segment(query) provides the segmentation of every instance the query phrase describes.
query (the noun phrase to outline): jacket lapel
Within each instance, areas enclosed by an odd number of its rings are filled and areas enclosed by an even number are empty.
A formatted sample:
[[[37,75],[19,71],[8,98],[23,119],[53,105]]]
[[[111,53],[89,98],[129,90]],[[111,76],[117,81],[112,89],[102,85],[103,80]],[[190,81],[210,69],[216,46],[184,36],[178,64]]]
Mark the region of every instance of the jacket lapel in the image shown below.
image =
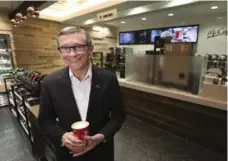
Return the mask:
[[[61,88],[61,93],[63,93],[64,101],[66,101],[66,103],[69,107],[67,108],[70,108],[71,112],[71,113],[74,117],[76,119],[75,121],[79,120],[78,121],[82,120],[78,109],[76,101],[74,97],[73,91],[71,86],[71,82],[69,74],[69,67],[66,67],[63,71],[63,75],[59,78],[63,86],[62,90]]]
[[[100,107],[99,109],[100,105],[100,96],[102,88],[102,83],[100,79],[100,74],[99,69],[95,66],[93,66],[92,69],[92,82],[90,94],[88,109],[87,114],[86,120],[89,122],[94,122],[93,120],[96,118],[97,114],[98,112],[99,114]]]

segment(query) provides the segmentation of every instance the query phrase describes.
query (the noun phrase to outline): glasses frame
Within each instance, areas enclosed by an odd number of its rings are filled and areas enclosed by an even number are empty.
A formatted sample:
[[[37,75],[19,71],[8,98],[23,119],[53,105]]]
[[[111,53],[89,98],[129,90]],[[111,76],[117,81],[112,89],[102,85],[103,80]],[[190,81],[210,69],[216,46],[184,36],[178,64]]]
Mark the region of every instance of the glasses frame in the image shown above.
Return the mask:
[[[62,54],[70,54],[71,51],[73,50],[73,51],[78,53],[83,52],[87,49],[85,48],[88,47],[88,44],[80,44],[76,45],[70,46],[63,47],[65,46],[61,47],[58,47],[59,52]],[[70,50],[67,52],[62,51],[62,49],[60,48],[65,48],[67,51],[66,47],[67,48]],[[77,47],[78,47],[81,46],[82,47],[83,45],[83,50],[79,51]]]

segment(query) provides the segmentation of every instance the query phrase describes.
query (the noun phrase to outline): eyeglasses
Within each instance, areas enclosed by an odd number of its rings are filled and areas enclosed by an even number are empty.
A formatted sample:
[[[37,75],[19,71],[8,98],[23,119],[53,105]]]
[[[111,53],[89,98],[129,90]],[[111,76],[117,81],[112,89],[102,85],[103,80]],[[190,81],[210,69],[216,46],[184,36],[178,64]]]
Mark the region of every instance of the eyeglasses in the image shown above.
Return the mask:
[[[64,54],[68,54],[71,52],[71,48],[74,52],[84,52],[86,48],[86,46],[89,46],[86,44],[79,44],[81,45],[69,46],[63,46],[58,48],[59,51]]]

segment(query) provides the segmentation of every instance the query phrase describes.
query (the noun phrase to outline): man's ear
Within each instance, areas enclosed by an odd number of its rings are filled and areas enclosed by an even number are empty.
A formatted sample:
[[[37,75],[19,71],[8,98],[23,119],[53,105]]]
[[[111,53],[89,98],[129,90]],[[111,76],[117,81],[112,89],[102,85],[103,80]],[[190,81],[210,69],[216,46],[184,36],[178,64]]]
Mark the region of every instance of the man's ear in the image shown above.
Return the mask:
[[[90,45],[89,50],[91,51],[89,52],[93,52],[94,48],[94,45]]]
[[[90,44],[89,49],[90,56],[92,56],[94,48],[94,47],[95,46],[91,45]]]

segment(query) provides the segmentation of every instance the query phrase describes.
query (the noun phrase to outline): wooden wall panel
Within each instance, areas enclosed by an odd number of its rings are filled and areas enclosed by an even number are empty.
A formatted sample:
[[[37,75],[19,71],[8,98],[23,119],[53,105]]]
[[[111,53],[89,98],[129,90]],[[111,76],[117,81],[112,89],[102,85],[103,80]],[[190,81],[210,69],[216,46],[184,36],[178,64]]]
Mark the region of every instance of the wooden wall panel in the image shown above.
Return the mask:
[[[143,92],[127,88],[121,87],[121,89],[127,113],[132,116],[152,124],[158,127],[166,130],[170,132],[195,142],[213,150],[223,153],[226,153],[227,133],[226,129],[227,125],[226,119],[227,113],[226,111],[216,109],[196,104],[190,103],[153,94]]]
[[[94,51],[99,52],[103,52],[104,56],[109,52],[109,48],[112,47],[116,47],[117,41],[117,28],[113,26],[107,26],[93,25],[95,26],[86,27],[85,30],[87,30],[90,34],[92,38],[92,41],[94,45]]]
[[[14,41],[16,55],[17,67],[26,67],[48,74],[60,68],[66,66],[61,58],[59,52],[57,49],[56,37],[58,32],[67,25],[50,21],[32,18],[30,18],[24,22],[23,22],[21,26],[13,29]],[[84,28],[92,35],[94,41],[95,51],[103,52],[105,55],[108,51],[108,48],[116,46],[116,40],[115,38],[117,34],[117,29],[114,27],[109,27],[111,28],[100,26],[98,31],[93,29],[92,25],[91,27]]]
[[[17,28],[13,28],[14,41],[16,57],[17,65],[19,67],[27,67],[30,69],[36,70],[48,74],[62,67],[64,67],[64,63],[62,62],[61,58],[57,49],[56,39],[56,35],[60,30],[61,25],[58,23],[50,21],[30,18],[24,22],[21,26]]]

